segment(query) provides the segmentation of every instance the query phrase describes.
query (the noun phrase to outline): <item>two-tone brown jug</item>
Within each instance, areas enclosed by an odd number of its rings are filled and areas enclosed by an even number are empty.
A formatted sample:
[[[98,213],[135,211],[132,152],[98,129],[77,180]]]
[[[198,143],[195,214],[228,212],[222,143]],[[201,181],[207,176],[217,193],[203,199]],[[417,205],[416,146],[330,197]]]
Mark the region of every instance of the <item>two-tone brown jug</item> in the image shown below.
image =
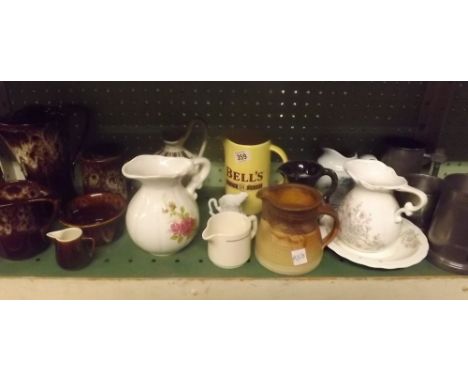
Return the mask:
[[[334,239],[338,232],[339,226],[337,214],[330,206],[323,201],[322,195],[318,190],[304,185],[291,183],[267,187],[261,190],[257,194],[263,203],[263,207],[255,244],[255,255],[260,264],[274,272],[286,275],[300,275],[310,272],[318,266],[322,259],[324,247]],[[333,228],[327,236],[322,238],[319,225],[319,218],[323,215],[329,215],[333,220]]]

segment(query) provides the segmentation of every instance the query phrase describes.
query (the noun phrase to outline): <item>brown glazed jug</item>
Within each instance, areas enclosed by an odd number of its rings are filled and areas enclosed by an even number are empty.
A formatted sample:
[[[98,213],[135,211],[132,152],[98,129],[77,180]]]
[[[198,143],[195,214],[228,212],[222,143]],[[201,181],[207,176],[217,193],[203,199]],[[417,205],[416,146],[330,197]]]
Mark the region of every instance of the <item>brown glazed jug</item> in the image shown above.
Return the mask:
[[[9,150],[20,166],[25,178],[30,181],[34,181],[44,186],[58,196],[68,198],[73,194],[72,171],[72,164],[79,150],[88,129],[89,121],[89,115],[87,109],[76,105],[53,107],[33,105],[22,109],[7,118],[0,120],[0,138]]]
[[[320,264],[323,254],[323,249],[338,234],[339,226],[337,214],[328,204],[324,203],[321,193],[314,188],[299,184],[288,183],[264,188],[256,194],[263,201],[263,207],[255,244],[255,255],[260,264],[271,271],[286,275],[300,275],[310,272]],[[321,215],[330,215],[334,221],[332,230],[326,237],[322,238],[318,222]]]
[[[37,183],[28,181],[19,181],[0,185],[0,257],[12,260],[22,260],[35,256],[44,250],[49,244],[45,234],[50,228],[57,214],[59,202],[57,198],[53,197],[47,189]]]

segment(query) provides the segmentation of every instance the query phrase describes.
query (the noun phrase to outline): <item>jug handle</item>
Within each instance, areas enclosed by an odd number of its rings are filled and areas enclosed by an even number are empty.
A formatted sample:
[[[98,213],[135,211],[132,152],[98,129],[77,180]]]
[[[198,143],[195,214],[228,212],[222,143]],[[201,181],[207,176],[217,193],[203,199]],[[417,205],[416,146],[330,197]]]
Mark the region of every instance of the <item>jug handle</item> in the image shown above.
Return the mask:
[[[331,184],[329,188],[324,194],[323,196],[324,200],[328,202],[329,199],[332,194],[336,191],[338,184],[338,178],[335,172],[334,171],[327,168],[323,168],[322,176],[327,176],[331,178]]]
[[[90,246],[89,253],[90,253],[90,257],[93,258],[95,257],[95,240],[91,237],[84,237],[84,235],[81,239],[81,243],[85,243]]]
[[[44,197],[42,198],[37,198],[25,201],[21,204],[28,205],[28,204],[43,203],[48,203],[52,205],[52,211],[49,218],[45,219],[43,220],[45,220],[41,225],[40,231],[43,236],[46,236],[47,231],[49,231],[49,230],[56,218],[59,210],[59,201],[56,199]]]
[[[207,125],[205,121],[199,118],[198,119],[194,119],[189,122],[186,134],[182,137],[180,141],[181,145],[184,145],[187,140],[191,134],[193,130],[193,127],[199,125],[203,130],[203,141],[198,152],[197,157],[202,157],[206,148],[208,136],[207,127]]]
[[[284,163],[288,161],[288,159],[287,155],[283,149],[278,146],[271,144],[270,147],[270,151],[274,152],[275,153],[280,157],[283,162]]]
[[[251,222],[252,227],[251,230],[250,237],[252,240],[255,236],[257,232],[258,226],[258,221],[256,216],[254,215],[247,216]]]
[[[427,203],[427,195],[423,192],[416,188],[408,185],[404,185],[396,189],[396,191],[401,192],[405,192],[415,194],[421,201],[416,205],[414,205],[410,202],[405,203],[404,207],[398,209],[395,213],[395,222],[399,224],[402,220],[402,215],[404,212],[407,216],[411,216],[415,212],[424,207]]]
[[[204,181],[209,174],[211,168],[211,164],[209,160],[203,157],[199,157],[191,160],[193,164],[199,171],[193,175],[189,183],[186,187],[186,189],[193,198],[195,201],[198,195],[195,191],[201,188]]]
[[[216,199],[217,198],[210,198],[208,202],[209,212],[210,216],[212,216],[219,212],[220,211],[220,207]]]
[[[340,227],[340,226],[337,213],[330,205],[326,204],[320,204],[317,209],[318,214],[321,215],[328,215],[332,217],[334,222],[332,228],[330,232],[327,236],[322,239],[322,249],[326,247],[337,235],[339,231]]]

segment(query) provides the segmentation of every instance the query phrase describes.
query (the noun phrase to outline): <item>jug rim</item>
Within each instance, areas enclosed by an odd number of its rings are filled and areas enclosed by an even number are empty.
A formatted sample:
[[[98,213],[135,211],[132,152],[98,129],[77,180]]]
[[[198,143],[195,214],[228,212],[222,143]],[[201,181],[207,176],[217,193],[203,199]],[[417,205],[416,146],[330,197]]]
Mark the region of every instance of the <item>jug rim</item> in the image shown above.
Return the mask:
[[[248,216],[242,213],[234,211],[223,211],[219,213],[212,216],[208,219],[207,224],[205,228],[202,233],[203,240],[211,240],[217,238],[227,238],[233,240],[241,239],[250,234],[251,226],[251,222]],[[243,231],[239,233],[213,233],[209,232],[210,226],[214,224],[216,219],[220,219],[224,216],[228,215],[235,216],[241,219],[246,223],[245,227]]]
[[[312,187],[297,183],[285,183],[283,184],[274,185],[263,188],[257,192],[256,196],[263,200],[267,199],[260,194],[270,191],[275,191],[279,189],[294,188],[298,188],[309,192],[314,195],[315,202],[309,206],[304,206],[300,207],[290,206],[285,205],[274,200],[268,199],[268,201],[275,207],[282,210],[290,212],[303,212],[310,211],[316,209],[320,205],[324,203],[323,196],[321,192],[316,189]]]
[[[48,232],[47,231],[46,236],[61,243],[69,243],[79,239],[83,236],[83,231],[81,228],[77,227],[69,227],[64,229]]]
[[[52,200],[59,199],[51,192],[49,188],[35,181],[24,179],[26,180],[19,180],[12,182],[7,182],[0,185],[0,207],[4,207],[12,205],[28,203],[32,201],[48,199]],[[21,188],[25,187],[29,187],[37,194],[33,196],[24,194],[19,197],[10,199],[2,198],[1,193],[4,190],[10,188],[14,188],[17,187]]]
[[[191,159],[183,157],[168,157],[156,154],[143,154],[135,157],[122,166],[122,173],[126,178],[140,180],[163,179],[174,179],[186,175],[193,163]],[[154,174],[137,174],[136,171],[130,172],[128,167],[135,166],[135,163],[143,162],[146,161],[146,165],[141,164],[146,170],[150,166],[149,161],[153,163],[159,163],[172,162],[181,164],[179,169],[175,168],[175,166],[170,166],[173,172],[166,172],[162,174],[152,173]]]
[[[356,183],[360,184],[369,189],[374,190],[392,190],[408,184],[408,181],[403,177],[398,175],[393,168],[378,160],[368,159],[358,159],[360,158],[348,161],[343,165],[346,172]],[[375,167],[377,176],[375,180],[368,179],[373,175],[367,171],[362,175],[356,174],[357,169],[352,169],[357,165],[362,165]],[[387,179],[383,180],[386,175]],[[365,169],[361,169],[362,172]],[[382,179],[376,179],[380,177]]]
[[[271,144],[271,139],[265,134],[257,130],[253,130],[249,129],[251,130],[241,132],[229,133],[226,135],[224,141],[230,141],[235,144],[239,146],[250,147],[255,146],[259,146],[267,144]]]

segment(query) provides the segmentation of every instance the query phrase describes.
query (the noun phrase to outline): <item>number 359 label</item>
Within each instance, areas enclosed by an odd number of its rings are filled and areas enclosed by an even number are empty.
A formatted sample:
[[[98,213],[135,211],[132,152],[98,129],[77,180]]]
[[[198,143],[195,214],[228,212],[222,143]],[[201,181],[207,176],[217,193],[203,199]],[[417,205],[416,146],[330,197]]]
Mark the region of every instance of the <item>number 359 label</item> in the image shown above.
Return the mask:
[[[300,248],[302,249],[292,250],[291,253],[294,267],[295,266],[305,264],[308,262],[305,248]]]
[[[234,152],[235,160],[238,162],[244,162],[249,160],[249,156],[247,152],[245,151],[236,151]]]

